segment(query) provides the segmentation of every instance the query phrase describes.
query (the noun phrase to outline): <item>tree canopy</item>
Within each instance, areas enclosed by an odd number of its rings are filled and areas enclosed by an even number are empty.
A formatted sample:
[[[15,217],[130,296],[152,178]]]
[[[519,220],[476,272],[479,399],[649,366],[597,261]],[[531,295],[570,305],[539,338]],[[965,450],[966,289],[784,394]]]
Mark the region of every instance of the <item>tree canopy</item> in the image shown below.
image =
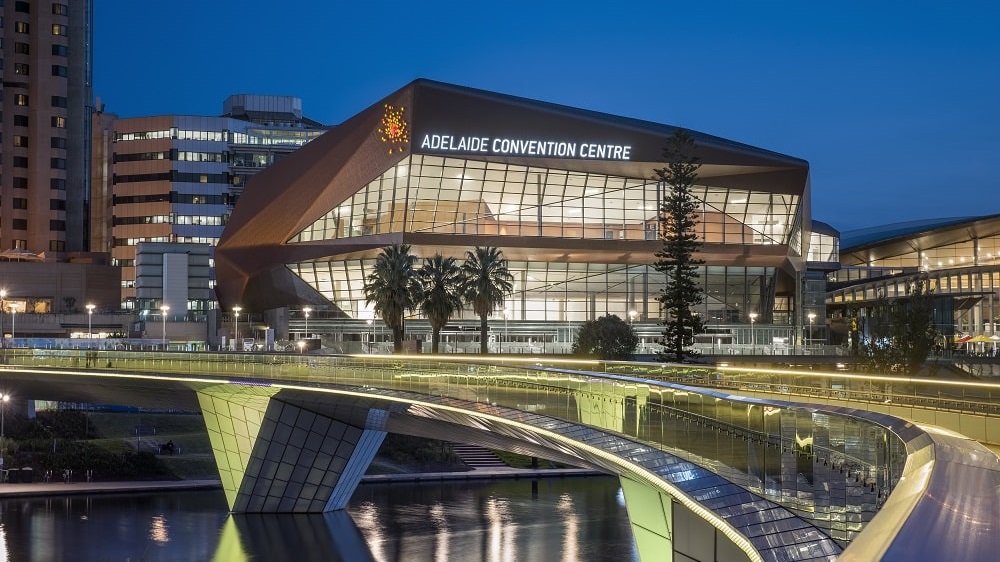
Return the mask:
[[[590,320],[583,323],[578,332],[572,348],[572,354],[610,360],[633,360],[635,351],[639,343],[639,339],[633,327],[616,315],[607,315],[594,320]]]
[[[513,276],[508,268],[508,263],[500,249],[496,247],[477,247],[466,253],[466,259],[461,268],[463,279],[460,291],[466,303],[470,304],[474,312],[480,319],[480,331],[481,353],[488,353],[488,324],[487,319],[494,311],[503,307],[505,300],[513,291]]]
[[[694,257],[703,245],[696,232],[702,202],[693,194],[693,188],[698,180],[698,158],[693,155],[695,146],[691,133],[683,129],[677,129],[667,142],[663,152],[664,168],[656,169],[654,178],[660,185],[663,193],[659,209],[659,234],[664,246],[656,252],[655,270],[665,274],[665,288],[658,298],[662,317],[664,350],[660,355],[661,359],[681,362],[697,354],[690,350],[695,335],[703,331],[703,321],[692,309],[703,302],[704,296],[700,280],[699,266],[705,262]]]
[[[372,272],[366,277],[363,290],[367,303],[371,304],[376,314],[380,316],[393,333],[394,350],[397,354],[402,351],[405,312],[415,308],[420,296],[420,286],[414,270],[417,258],[410,253],[410,245],[398,244],[384,248],[376,258]]]

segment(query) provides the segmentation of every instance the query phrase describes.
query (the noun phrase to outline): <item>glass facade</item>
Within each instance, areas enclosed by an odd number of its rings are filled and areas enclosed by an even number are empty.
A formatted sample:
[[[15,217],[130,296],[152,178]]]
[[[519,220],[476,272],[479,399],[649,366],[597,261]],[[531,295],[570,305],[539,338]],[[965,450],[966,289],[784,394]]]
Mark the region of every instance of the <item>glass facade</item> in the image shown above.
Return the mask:
[[[506,302],[509,320],[580,322],[613,313],[623,319],[630,317],[629,312],[636,311],[635,321],[655,320],[659,317],[657,298],[663,288],[663,276],[648,266],[599,263],[558,263],[511,261],[509,267],[514,276],[514,293]],[[697,311],[712,323],[745,322],[747,312],[759,311],[773,302],[773,289],[770,282],[774,275],[774,268],[701,266],[701,276],[706,289],[706,300]],[[290,264],[288,268],[349,316],[356,318],[371,318],[371,309],[366,305],[363,292],[364,279],[373,270],[374,260],[323,260]],[[470,309],[454,319],[472,319],[476,317]]]
[[[498,236],[502,237],[654,241],[659,239],[657,216],[662,187],[652,180],[414,154],[395,165],[290,240],[292,244],[402,232]],[[509,265],[515,277],[515,291],[507,304],[510,320],[583,322],[609,313],[639,321],[659,319],[658,296],[664,287],[663,276],[649,266],[618,263],[557,263],[512,261]],[[695,193],[704,202],[697,231],[706,244],[791,245],[798,232],[799,196],[697,185]],[[773,311],[774,321],[790,319],[791,299],[775,299],[775,267],[705,266],[700,271],[707,298],[698,311],[709,323],[748,322],[748,312]],[[361,319],[372,313],[365,306],[362,287],[373,261],[363,260],[324,260],[287,264],[288,268],[350,316]],[[454,258],[463,259],[466,248],[451,249]],[[458,318],[473,318],[471,311]]]
[[[657,208],[663,196],[657,183],[647,179],[609,176],[562,170],[434,156],[412,155],[394,166],[289,241],[304,242],[399,232],[597,239],[658,240]],[[698,227],[701,238],[707,243],[770,245],[790,244],[797,221],[799,196],[766,192],[697,186],[694,193],[704,202]]]

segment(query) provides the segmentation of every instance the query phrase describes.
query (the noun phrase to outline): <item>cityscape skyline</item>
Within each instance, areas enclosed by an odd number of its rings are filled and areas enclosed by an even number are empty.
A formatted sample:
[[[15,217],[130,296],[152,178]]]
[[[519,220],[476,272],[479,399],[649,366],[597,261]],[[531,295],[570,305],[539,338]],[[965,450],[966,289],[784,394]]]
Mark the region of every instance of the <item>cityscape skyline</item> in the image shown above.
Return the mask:
[[[143,5],[114,0],[95,6],[95,93],[110,111],[124,117],[167,114],[213,115],[229,94],[243,93],[301,96],[305,111],[325,124],[337,124],[415,78],[427,78],[544,101],[685,127],[805,159],[811,164],[814,217],[843,231],[903,221],[999,212],[982,204],[995,186],[988,156],[1000,150],[1000,139],[993,129],[1000,115],[991,95],[1000,87],[1000,45],[990,40],[989,17],[967,18],[962,11],[939,6],[849,4],[806,8],[786,1],[759,5],[674,6],[640,2],[627,12],[601,12],[578,6],[511,4],[501,11],[445,1],[431,10],[414,5],[344,6],[301,0],[274,14],[263,2],[172,3],[150,20]],[[141,20],[144,40],[142,49],[121,48],[110,39],[116,30],[133,29]],[[984,15],[994,10],[984,3],[966,2]],[[662,41],[650,22],[664,22]],[[314,30],[301,31],[304,14]],[[924,197],[943,190],[952,197]]]

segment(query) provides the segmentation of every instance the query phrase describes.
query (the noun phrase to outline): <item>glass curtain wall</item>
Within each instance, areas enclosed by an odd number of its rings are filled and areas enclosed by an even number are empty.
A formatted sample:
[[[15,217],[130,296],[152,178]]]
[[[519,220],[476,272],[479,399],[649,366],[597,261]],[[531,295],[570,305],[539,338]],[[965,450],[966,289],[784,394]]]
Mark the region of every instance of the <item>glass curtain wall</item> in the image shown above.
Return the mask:
[[[396,232],[589,239],[658,240],[657,206],[663,195],[661,186],[650,180],[412,154],[292,238],[291,243],[338,239]],[[608,313],[642,321],[659,319],[657,298],[663,287],[662,275],[644,264],[511,262],[510,267],[515,277],[515,293],[508,303],[510,320],[586,321]],[[757,245],[789,244],[797,229],[798,196],[700,186],[694,190],[703,203],[698,230],[705,243]],[[706,265],[700,269],[707,297],[699,312],[711,323],[748,322],[748,313],[774,309],[774,267],[727,267]],[[319,291],[348,315],[357,318],[369,316],[362,293],[363,280],[372,266],[371,260],[325,260],[287,265],[290,270]]]
[[[291,239],[292,243],[345,238],[393,232],[410,232],[564,238],[657,240],[657,206],[662,197],[661,186],[651,180],[431,156],[411,155]],[[795,225],[799,197],[792,195],[699,186],[695,186],[695,195],[704,202],[698,230],[705,243],[788,245]]]
[[[635,321],[655,321],[660,317],[657,298],[663,288],[663,276],[650,267],[600,263],[554,263],[513,261],[508,264],[514,276],[514,293],[506,302],[508,320],[583,322],[610,313],[625,319],[634,316]],[[770,279],[775,275],[774,268],[702,266],[702,279],[706,289],[706,300],[696,311],[711,324],[748,322],[747,313],[759,311],[772,300]],[[332,260],[288,264],[290,270],[316,289],[346,314],[354,318],[370,318],[371,314],[363,295],[364,278],[373,270],[374,260]],[[467,309],[455,319],[475,319],[474,314]],[[502,317],[502,311],[498,310],[495,315]]]

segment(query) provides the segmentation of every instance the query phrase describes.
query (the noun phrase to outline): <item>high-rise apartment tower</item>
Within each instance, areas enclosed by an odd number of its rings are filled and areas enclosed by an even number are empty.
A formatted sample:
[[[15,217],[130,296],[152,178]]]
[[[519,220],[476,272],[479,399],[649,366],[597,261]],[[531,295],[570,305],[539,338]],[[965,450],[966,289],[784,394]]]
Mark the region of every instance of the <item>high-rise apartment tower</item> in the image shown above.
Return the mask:
[[[2,73],[0,137],[0,250],[23,250],[38,254],[67,252],[87,250],[90,162],[90,118],[92,111],[92,2],[88,0],[64,0],[60,2],[33,0],[2,0],[0,4],[3,18],[0,22],[0,69]]]

